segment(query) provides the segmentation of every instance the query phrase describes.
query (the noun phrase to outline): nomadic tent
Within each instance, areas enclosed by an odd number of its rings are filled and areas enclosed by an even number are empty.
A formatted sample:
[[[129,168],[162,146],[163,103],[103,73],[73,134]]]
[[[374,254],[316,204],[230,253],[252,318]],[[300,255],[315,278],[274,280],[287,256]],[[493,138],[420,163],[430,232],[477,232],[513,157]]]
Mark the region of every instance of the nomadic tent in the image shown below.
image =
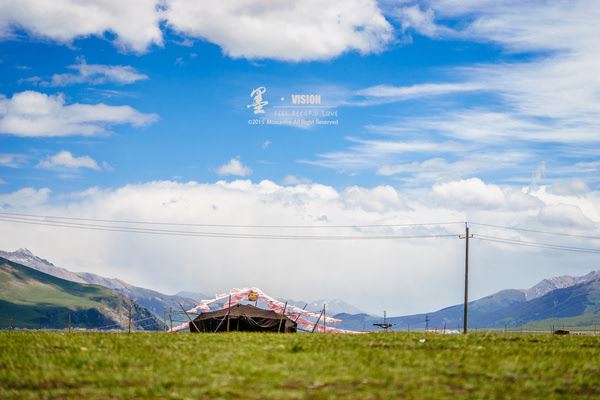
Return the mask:
[[[246,288],[235,288],[226,293],[218,294],[214,298],[201,300],[196,306],[186,311],[184,310],[190,320],[170,328],[169,332],[178,332],[189,329],[193,332],[204,332],[227,331],[227,323],[229,319],[229,330],[261,331],[274,332],[294,332],[298,329],[310,332],[356,334],[361,332],[337,328],[330,325],[343,321],[326,315],[325,307],[319,312],[307,310],[308,304],[301,308],[281,301],[265,293],[257,287],[248,287]],[[269,311],[241,303],[246,301],[258,304],[259,301],[265,304]],[[196,327],[191,322],[190,314],[200,315],[195,319]],[[214,311],[214,307],[220,307],[220,303],[224,305],[219,310]]]
[[[269,310],[265,310],[251,305],[243,304],[237,304],[228,308],[224,308],[216,311],[204,312],[197,317],[189,324],[190,332],[215,332],[238,331],[283,332],[289,333],[296,332],[297,327],[297,323],[284,314]]]

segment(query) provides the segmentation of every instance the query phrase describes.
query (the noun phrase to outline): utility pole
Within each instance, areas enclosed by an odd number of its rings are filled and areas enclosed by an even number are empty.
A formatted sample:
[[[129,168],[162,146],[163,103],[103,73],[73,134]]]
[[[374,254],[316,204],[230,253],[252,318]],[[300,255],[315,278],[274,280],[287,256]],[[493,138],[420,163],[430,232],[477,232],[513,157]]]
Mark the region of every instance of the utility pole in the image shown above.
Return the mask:
[[[425,317],[425,329],[426,333],[428,331],[429,321],[429,317],[427,314]]]
[[[469,229],[468,224],[469,223],[465,222],[465,235],[460,237],[461,239],[465,239],[465,274],[464,297],[464,303],[463,326],[463,334],[468,334],[468,282],[469,260],[469,238],[472,238],[473,236],[469,234]]]
[[[172,332],[173,325],[172,314],[173,316],[172,306],[170,306],[169,311],[170,330]]]

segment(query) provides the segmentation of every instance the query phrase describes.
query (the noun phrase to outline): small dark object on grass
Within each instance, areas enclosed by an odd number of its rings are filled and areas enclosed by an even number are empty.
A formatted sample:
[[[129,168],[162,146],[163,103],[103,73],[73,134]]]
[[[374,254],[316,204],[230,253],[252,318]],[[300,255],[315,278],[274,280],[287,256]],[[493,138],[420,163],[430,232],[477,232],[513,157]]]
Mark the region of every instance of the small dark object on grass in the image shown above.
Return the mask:
[[[291,347],[291,353],[297,353],[303,351],[303,347],[300,344],[296,343]]]
[[[555,330],[554,333],[556,335],[569,335],[570,333],[571,332],[567,330],[557,329],[559,330]]]

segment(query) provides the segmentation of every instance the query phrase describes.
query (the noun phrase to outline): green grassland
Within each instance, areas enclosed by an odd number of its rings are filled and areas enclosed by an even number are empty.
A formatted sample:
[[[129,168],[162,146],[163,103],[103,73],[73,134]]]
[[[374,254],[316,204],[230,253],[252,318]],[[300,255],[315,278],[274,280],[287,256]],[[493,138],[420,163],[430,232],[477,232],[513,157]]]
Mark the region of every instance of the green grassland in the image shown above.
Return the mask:
[[[450,335],[386,333],[358,335],[234,333],[219,334],[0,332],[0,399],[107,399],[162,398],[192,399],[215,398],[276,399],[328,399],[343,398],[368,399],[391,398],[418,399],[456,398],[497,399],[553,399],[600,398],[600,336],[509,335],[493,334]]]

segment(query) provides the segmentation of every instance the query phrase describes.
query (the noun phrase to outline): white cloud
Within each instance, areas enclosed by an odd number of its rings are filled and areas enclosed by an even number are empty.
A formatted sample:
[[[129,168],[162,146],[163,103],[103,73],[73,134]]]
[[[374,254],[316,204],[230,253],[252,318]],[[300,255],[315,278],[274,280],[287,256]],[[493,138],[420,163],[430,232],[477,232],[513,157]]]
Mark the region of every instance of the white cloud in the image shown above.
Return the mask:
[[[11,208],[21,210],[31,207],[35,207],[44,204],[48,200],[50,193],[50,189],[46,188],[37,190],[32,188],[23,188],[11,193],[5,194],[0,194],[0,206],[2,209],[7,208]]]
[[[292,175],[288,175],[282,180],[282,184],[286,186],[292,186],[304,184],[310,184],[312,181],[310,179],[299,177]]]
[[[26,91],[14,94],[10,100],[0,95],[0,134],[10,134],[18,136],[67,136],[76,135],[89,136],[100,135],[108,133],[107,127],[118,124],[130,124],[136,127],[148,125],[158,119],[157,114],[144,114],[129,106],[114,106],[103,104],[81,104],[77,103],[66,105],[64,97],[60,94],[54,95],[48,95],[33,91]]]
[[[349,51],[368,53],[380,51],[392,38],[392,27],[385,19],[374,0],[310,0],[299,2],[274,2],[262,0],[207,0],[199,2],[192,2],[184,0],[168,0],[165,15],[170,27],[183,34],[204,39],[220,46],[226,54],[232,57],[259,58],[269,58],[292,61],[328,59]]]
[[[72,153],[63,150],[54,155],[47,158],[39,163],[38,166],[45,169],[54,169],[59,168],[78,169],[82,168],[91,169],[97,171],[101,169],[97,162],[89,156],[83,156],[75,157]]]
[[[342,298],[371,312],[384,309],[393,314],[428,310],[461,302],[465,244],[459,238],[370,241],[258,240],[146,235],[40,226],[0,222],[0,233],[5,249],[25,247],[61,266],[121,278],[136,284],[172,293],[184,289],[211,293],[249,285],[256,285],[276,295],[308,300],[326,297]],[[325,225],[327,229],[253,229],[255,233],[299,235],[403,235],[458,234],[465,230],[461,224],[427,227],[334,228],[339,225],[396,224],[469,220],[495,224],[521,226],[537,229],[556,230],[557,217],[561,222],[559,232],[585,231],[597,236],[600,232],[600,193],[592,191],[580,197],[559,196],[545,193],[543,189],[531,194],[522,193],[525,188],[492,185],[481,181],[469,180],[427,190],[401,191],[389,186],[335,188],[315,183],[292,186],[281,186],[269,181],[254,183],[247,179],[229,182],[206,183],[161,181],[127,185],[109,189],[96,188],[74,193],[60,193],[50,198],[48,189],[27,189],[0,195],[0,207],[5,211],[104,219],[121,219],[186,223],[253,225]],[[595,256],[575,253],[564,253],[524,247],[501,247],[474,239],[472,243],[473,298],[509,287],[527,287],[551,275],[586,273],[594,264]],[[526,240],[549,241],[595,248],[598,243],[558,238],[472,226],[471,232]],[[185,230],[229,232],[233,229],[188,226]],[[510,197],[523,194],[532,205],[516,206]],[[579,224],[577,213],[594,222],[593,226]],[[563,219],[555,203],[570,206]],[[251,229],[235,229],[236,233],[248,233]]]
[[[355,92],[355,95],[367,98],[365,104],[398,101],[431,96],[439,96],[451,94],[476,91],[484,89],[483,85],[472,83],[427,83],[408,86],[400,86],[378,85],[362,89]]]
[[[5,167],[18,168],[22,166],[26,162],[27,158],[26,154],[6,153],[0,153],[0,166]]]
[[[456,142],[440,142],[420,140],[363,140],[351,137],[345,139],[355,144],[348,151],[337,151],[318,154],[315,160],[300,160],[300,162],[324,167],[334,169],[341,172],[347,172],[351,173],[365,169],[375,169],[387,164],[392,163],[396,156],[409,154],[428,153],[452,153],[464,151],[464,146]]]
[[[251,174],[252,170],[248,167],[242,164],[242,162],[237,158],[233,158],[227,163],[222,165],[217,169],[217,173],[224,176],[226,175],[241,176],[243,177]]]
[[[160,16],[157,0],[129,0],[126,4],[118,0],[87,1],[71,0],[54,0],[50,2],[43,0],[5,0],[0,3],[0,37],[10,37],[15,28],[22,28],[34,36],[51,39],[59,42],[68,43],[75,39],[94,35],[102,37],[105,33],[110,32],[116,35],[116,43],[119,47],[137,52],[144,52],[151,44],[162,45],[162,33],[159,26]]]
[[[349,51],[368,53],[380,51],[393,39],[392,28],[379,9],[375,0],[311,0],[299,2],[284,1],[275,3],[264,0],[208,0],[195,2],[178,0],[132,0],[127,2],[126,7],[118,0],[87,1],[69,0],[57,0],[50,3],[42,0],[7,0],[0,3],[0,38],[13,36],[16,28],[21,28],[33,35],[65,43],[92,35],[104,37],[106,33],[114,33],[116,45],[124,49],[143,53],[150,45],[163,45],[163,35],[160,26],[165,23],[184,37],[180,43],[187,45],[190,38],[200,38],[219,45],[227,55],[234,57],[257,58],[268,58],[293,61],[328,59]]]
[[[392,12],[393,17],[400,21],[403,31],[411,30],[412,29],[422,34],[430,37],[449,36],[457,34],[452,29],[435,23],[435,18],[434,11],[431,7],[423,11],[419,5],[410,5],[412,6],[399,7]]]
[[[539,209],[543,203],[533,196],[511,188],[503,188],[494,184],[487,184],[478,178],[471,178],[462,180],[453,181],[435,184],[432,188],[432,193],[435,199],[443,206],[461,209],[469,208],[482,209],[507,209],[515,211],[522,210],[532,210]]]
[[[144,80],[149,79],[147,75],[139,73],[136,69],[131,66],[115,65],[89,64],[83,59],[79,59],[77,64],[71,65],[67,68],[77,71],[76,73],[53,74],[51,81],[46,84],[52,86],[64,86],[83,83],[95,85],[107,83],[130,84],[140,80]]]
[[[571,195],[582,195],[589,192],[590,190],[585,182],[580,179],[573,179],[568,181],[561,181],[553,183],[547,190],[551,193],[558,195],[566,196]]]
[[[561,228],[565,226],[574,226],[578,228],[589,229],[598,226],[592,220],[585,216],[580,207],[569,204],[559,204],[557,205],[553,205],[547,206],[540,210],[538,217],[540,221],[549,226],[554,226],[558,228]]]

